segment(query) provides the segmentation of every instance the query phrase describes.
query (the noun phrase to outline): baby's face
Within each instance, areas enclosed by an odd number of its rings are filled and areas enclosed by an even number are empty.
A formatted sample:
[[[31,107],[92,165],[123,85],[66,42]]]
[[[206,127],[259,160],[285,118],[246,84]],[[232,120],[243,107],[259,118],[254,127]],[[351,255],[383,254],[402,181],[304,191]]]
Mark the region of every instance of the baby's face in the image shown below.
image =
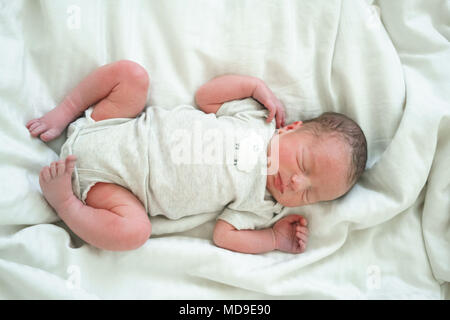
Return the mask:
[[[317,137],[309,131],[305,130],[301,122],[297,122],[279,129],[279,133],[274,135],[271,140],[268,147],[268,173],[266,187],[278,203],[288,207],[294,207],[335,199],[346,193],[350,187],[347,181],[347,177],[350,166],[350,148],[343,141],[336,137],[327,134]],[[277,140],[278,134],[278,147],[276,149]],[[278,157],[276,154],[278,149]]]

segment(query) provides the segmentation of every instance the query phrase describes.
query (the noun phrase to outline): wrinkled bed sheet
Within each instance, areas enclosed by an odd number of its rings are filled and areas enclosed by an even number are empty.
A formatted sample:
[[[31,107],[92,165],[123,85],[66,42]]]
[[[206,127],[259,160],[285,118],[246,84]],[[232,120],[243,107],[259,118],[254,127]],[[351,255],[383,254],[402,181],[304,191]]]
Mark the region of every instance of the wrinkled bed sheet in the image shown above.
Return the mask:
[[[449,299],[450,263],[450,44],[450,7],[446,0],[376,1],[308,1],[242,0],[219,1],[200,0],[142,1],[49,1],[4,1],[0,2],[0,233],[0,298],[5,299],[409,299]],[[216,214],[204,214],[176,221],[160,218],[153,219],[153,236],[142,248],[128,252],[102,251],[84,243],[65,226],[44,199],[38,181],[39,169],[57,158],[66,134],[47,144],[30,136],[25,126],[26,122],[54,108],[71,88],[96,67],[120,59],[135,60],[146,68],[152,80],[147,104],[170,108],[183,103],[194,104],[194,93],[201,84],[220,74],[233,73],[252,75],[263,78],[285,105],[289,122],[310,118],[328,110],[346,113],[357,121],[366,133],[369,147],[367,170],[357,185],[344,197],[336,201],[283,210],[282,214],[301,213],[308,217],[311,236],[307,251],[299,256],[275,251],[260,255],[249,255],[228,251],[214,246],[211,239]]]

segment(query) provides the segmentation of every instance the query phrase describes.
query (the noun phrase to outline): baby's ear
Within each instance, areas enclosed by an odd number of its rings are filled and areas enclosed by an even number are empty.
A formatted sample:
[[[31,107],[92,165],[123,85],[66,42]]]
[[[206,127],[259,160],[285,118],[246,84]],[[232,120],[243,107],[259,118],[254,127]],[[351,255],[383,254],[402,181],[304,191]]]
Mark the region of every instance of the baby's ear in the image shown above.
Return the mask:
[[[302,121],[295,121],[297,122],[293,122],[293,123],[286,126],[285,125],[286,129],[290,130],[295,129],[296,129],[302,126],[303,125]]]

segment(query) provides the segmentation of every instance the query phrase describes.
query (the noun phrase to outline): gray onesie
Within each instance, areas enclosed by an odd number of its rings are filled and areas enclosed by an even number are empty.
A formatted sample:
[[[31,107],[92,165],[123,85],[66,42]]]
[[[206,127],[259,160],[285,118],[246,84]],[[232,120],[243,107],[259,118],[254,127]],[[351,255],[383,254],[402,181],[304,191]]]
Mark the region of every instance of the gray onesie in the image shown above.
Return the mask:
[[[62,147],[60,157],[64,158],[71,154],[77,155],[77,162],[72,178],[73,193],[84,203],[90,188],[97,182],[115,183],[128,189],[141,201],[150,216],[163,215],[171,220],[197,214],[212,212],[222,212],[217,218],[226,221],[238,229],[257,229],[273,218],[274,214],[281,212],[282,205],[276,202],[266,189],[267,171],[267,146],[275,131],[275,122],[266,123],[268,110],[251,98],[223,103],[216,114],[207,114],[190,105],[182,105],[169,109],[161,107],[148,107],[136,118],[118,118],[95,121],[90,117],[94,107],[87,108],[85,115],[69,125],[68,138]]]

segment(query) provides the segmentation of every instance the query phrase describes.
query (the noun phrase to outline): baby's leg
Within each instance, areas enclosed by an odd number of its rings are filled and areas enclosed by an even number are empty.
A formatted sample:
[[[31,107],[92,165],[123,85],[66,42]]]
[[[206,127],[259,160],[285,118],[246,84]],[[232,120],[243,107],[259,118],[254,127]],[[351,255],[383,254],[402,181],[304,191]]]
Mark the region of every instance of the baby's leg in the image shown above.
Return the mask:
[[[40,174],[39,181],[45,197],[49,203],[72,231],[85,241],[98,248],[115,251],[137,249],[151,236],[151,224],[142,203],[130,192],[124,188],[114,184],[98,183],[90,189],[86,201],[88,205],[84,205],[73,193],[71,185],[71,177],[76,160],[75,156],[71,155],[64,160],[54,162],[48,167],[44,167]]]
[[[40,118],[30,120],[26,125],[32,136],[36,137],[40,135],[41,139],[46,142],[56,138],[66,128],[68,124],[76,119],[85,109],[94,104],[97,104],[92,115],[93,119],[97,121],[109,118],[120,117],[134,117],[142,111],[145,106],[149,82],[148,74],[143,67],[134,62],[126,60],[122,60],[102,66],[95,70],[80,82],[65,98],[57,107]]]

